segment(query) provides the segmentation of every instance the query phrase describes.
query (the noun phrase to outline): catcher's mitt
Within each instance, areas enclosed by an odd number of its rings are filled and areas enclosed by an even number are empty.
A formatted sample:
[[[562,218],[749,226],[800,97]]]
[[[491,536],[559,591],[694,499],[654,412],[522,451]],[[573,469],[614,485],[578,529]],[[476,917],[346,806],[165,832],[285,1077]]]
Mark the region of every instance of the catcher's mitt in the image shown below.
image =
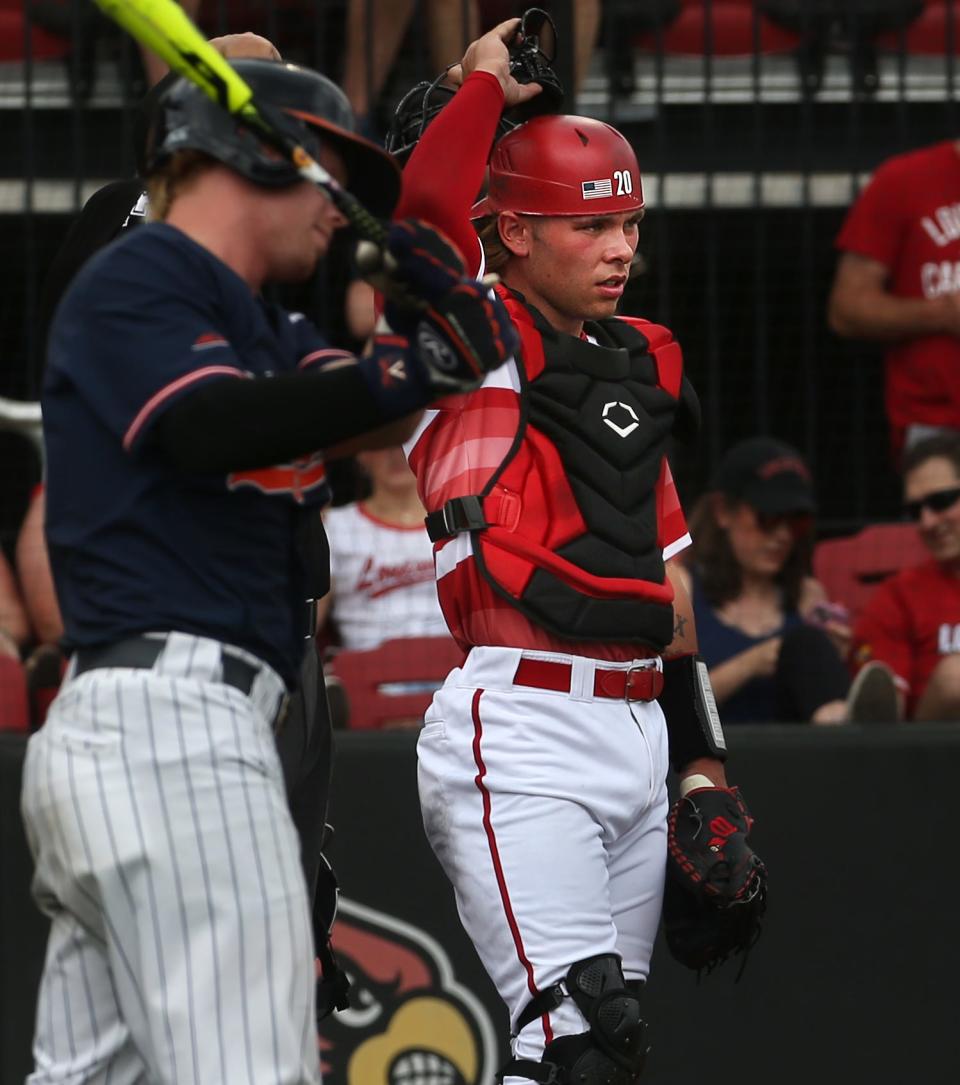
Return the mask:
[[[668,859],[663,911],[663,922],[667,945],[674,958],[691,969],[708,972],[736,953],[744,955],[738,979],[746,962],[746,954],[758,938],[766,905],[767,875],[765,866],[747,843],[753,822],[738,789],[698,788],[675,802],[668,816]]]

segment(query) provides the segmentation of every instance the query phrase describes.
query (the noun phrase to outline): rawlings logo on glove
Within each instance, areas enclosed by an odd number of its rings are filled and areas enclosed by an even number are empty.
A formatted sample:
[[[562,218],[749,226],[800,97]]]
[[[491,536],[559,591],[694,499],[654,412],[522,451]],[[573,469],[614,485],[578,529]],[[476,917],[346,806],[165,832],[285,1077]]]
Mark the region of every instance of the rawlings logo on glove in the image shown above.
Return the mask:
[[[668,948],[677,961],[695,970],[709,972],[733,955],[743,954],[742,973],[747,953],[760,935],[762,917],[766,909],[767,875],[765,866],[747,843],[754,823],[738,789],[699,788],[673,803],[668,819],[668,857],[663,912],[663,924]]]

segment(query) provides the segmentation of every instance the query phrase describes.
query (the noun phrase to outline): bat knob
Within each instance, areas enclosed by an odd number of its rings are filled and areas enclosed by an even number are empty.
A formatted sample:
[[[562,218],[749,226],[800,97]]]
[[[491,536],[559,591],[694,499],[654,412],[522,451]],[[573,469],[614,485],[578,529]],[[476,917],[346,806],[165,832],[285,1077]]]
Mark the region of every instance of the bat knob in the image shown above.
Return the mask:
[[[361,240],[356,247],[355,258],[358,269],[362,274],[373,274],[382,269],[384,265],[384,254],[382,249],[372,242],[367,240]]]

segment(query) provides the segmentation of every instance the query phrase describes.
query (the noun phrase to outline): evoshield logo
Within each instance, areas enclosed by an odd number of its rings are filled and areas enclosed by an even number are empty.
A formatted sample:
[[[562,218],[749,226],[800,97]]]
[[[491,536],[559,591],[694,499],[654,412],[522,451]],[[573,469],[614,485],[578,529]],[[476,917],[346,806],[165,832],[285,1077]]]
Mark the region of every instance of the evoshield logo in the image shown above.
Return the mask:
[[[638,428],[639,424],[638,416],[631,406],[621,401],[610,401],[603,406],[602,416],[603,422],[622,438],[626,438]],[[621,424],[614,420],[618,418],[626,424]],[[631,421],[627,422],[628,417]]]

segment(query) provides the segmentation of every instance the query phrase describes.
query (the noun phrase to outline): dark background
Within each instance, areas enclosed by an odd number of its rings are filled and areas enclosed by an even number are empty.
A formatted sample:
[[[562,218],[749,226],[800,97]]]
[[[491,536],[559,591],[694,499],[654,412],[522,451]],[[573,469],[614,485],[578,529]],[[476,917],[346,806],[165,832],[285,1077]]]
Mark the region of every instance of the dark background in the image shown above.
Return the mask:
[[[745,727],[727,730],[732,752],[730,778],[740,784],[757,820],[753,842],[771,871],[770,905],[765,930],[738,984],[733,963],[699,982],[657,946],[646,1005],[653,1049],[643,1080],[666,1085],[741,1085],[745,1081],[829,1085],[953,1085],[960,1052],[958,1029],[960,954],[955,915],[960,889],[950,803],[960,771],[960,729],[918,725],[874,728]],[[336,832],[330,853],[346,898],[421,927],[440,943],[452,960],[457,979],[481,998],[502,1035],[505,1015],[458,923],[451,892],[423,837],[416,795],[414,736],[409,734],[341,736],[331,806]],[[44,925],[28,899],[29,862],[17,812],[22,740],[0,735],[0,962],[0,1050],[3,1085],[21,1082],[28,1069],[34,993],[43,955]]]
[[[677,8],[660,0],[606,0],[591,72],[568,107],[610,119],[630,137],[637,150],[650,206],[640,239],[647,272],[628,290],[624,310],[664,322],[675,331],[705,406],[703,440],[696,450],[677,449],[676,472],[687,508],[704,488],[720,451],[744,435],[765,432],[795,442],[813,466],[821,500],[820,533],[837,535],[898,514],[898,482],[888,451],[879,349],[840,341],[826,328],[825,303],[836,260],[832,243],[849,203],[870,171],[887,156],[958,135],[957,56],[907,53],[904,38],[886,39],[879,48],[879,89],[866,94],[852,81],[851,42],[836,33],[827,39],[824,82],[817,94],[802,93],[794,54],[752,55],[749,34],[744,56],[664,55],[648,32],[657,13]],[[16,196],[0,204],[0,394],[29,400],[39,394],[43,358],[36,314],[44,273],[81,202],[84,183],[127,176],[133,172],[133,116],[140,92],[135,51],[111,24],[93,18],[77,36],[78,46],[66,61],[34,66],[35,88],[18,99],[15,71],[0,71],[0,182],[23,183],[36,204]],[[318,65],[336,79],[343,69],[346,0],[211,0],[200,9],[206,32],[253,29],[274,38],[288,58]],[[396,101],[416,80],[436,75],[427,47],[426,2],[419,3],[373,122],[384,132]],[[39,466],[25,444],[0,444],[0,543],[8,544]],[[333,259],[321,272],[334,301],[317,305],[318,290],[308,299],[312,312],[337,340],[345,340],[337,300],[345,282],[342,260]],[[568,80],[571,49],[570,0],[548,0],[560,27],[559,69]],[[737,174],[753,185],[742,207],[709,188]],[[526,5],[505,0],[478,0],[484,28]],[[784,174],[800,187],[782,203],[763,197],[763,181]],[[687,199],[669,195],[688,181],[703,182],[706,191]],[[51,182],[67,203],[55,212],[40,198]],[[832,183],[828,197],[817,196],[816,178]],[[65,79],[76,83],[80,71],[83,93],[69,93]]]

